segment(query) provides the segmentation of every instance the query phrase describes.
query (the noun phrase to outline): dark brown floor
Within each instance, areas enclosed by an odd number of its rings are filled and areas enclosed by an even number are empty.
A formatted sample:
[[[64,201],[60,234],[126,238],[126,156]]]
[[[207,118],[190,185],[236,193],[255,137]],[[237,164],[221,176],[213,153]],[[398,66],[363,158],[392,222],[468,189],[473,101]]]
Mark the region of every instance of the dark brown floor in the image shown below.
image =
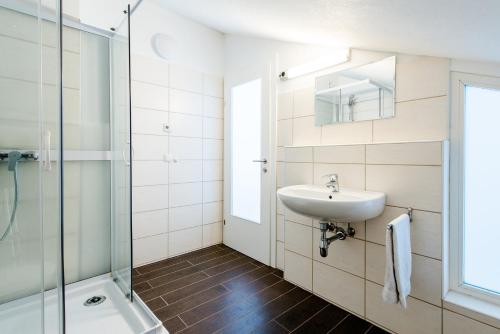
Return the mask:
[[[159,318],[170,333],[277,333],[324,333],[379,334],[386,332],[355,316],[284,280],[282,271],[264,265],[224,245],[214,246],[144,266],[134,269],[134,289]]]

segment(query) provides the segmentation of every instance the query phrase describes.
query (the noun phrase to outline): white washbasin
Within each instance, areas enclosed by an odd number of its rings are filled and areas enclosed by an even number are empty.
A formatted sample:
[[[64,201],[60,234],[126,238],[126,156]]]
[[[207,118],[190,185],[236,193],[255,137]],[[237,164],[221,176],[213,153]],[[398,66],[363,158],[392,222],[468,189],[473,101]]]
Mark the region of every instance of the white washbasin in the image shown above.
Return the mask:
[[[325,186],[311,185],[295,185],[282,188],[277,191],[278,197],[287,208],[299,214],[311,217],[317,219],[333,220],[341,222],[351,222],[362,221],[377,217],[383,212],[385,203],[385,194],[383,193],[345,188],[341,188],[339,192],[333,192]]]

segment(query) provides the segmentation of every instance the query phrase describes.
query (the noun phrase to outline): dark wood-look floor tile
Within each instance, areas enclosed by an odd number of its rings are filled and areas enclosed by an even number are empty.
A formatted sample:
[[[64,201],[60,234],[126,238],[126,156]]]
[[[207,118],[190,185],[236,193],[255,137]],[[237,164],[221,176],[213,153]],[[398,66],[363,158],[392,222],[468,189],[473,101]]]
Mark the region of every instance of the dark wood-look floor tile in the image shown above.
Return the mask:
[[[291,333],[276,322],[275,321],[271,321],[266,324],[265,325],[260,327],[253,332],[251,333],[258,334],[280,334]]]
[[[245,288],[237,291],[234,291],[190,310],[180,315],[181,318],[189,325],[193,324],[219,311],[236,303],[246,303],[246,298],[275,284],[281,280],[273,275],[267,275],[267,276],[249,283]],[[224,286],[228,285],[224,282]]]
[[[276,319],[277,322],[290,331],[292,331],[300,326],[300,325],[313,316],[322,309],[328,305],[328,303],[322,299],[316,296],[312,295],[310,297],[304,300],[294,307],[286,312]]]
[[[214,245],[206,248],[188,253],[149,264],[135,268],[140,274],[144,274],[148,272],[156,270],[181,262],[188,260],[196,259],[196,258],[205,256],[212,253],[218,252],[222,250],[218,245]]]
[[[168,293],[182,288],[191,284],[194,284],[203,280],[209,277],[205,273],[201,272],[196,272],[194,274],[164,285],[150,289],[142,293],[139,293],[139,295],[142,299],[146,301]]]
[[[163,322],[163,326],[166,328],[169,333],[170,334],[176,333],[180,331],[186,327],[186,325],[182,322],[180,318],[176,317],[169,320]]]
[[[282,278],[284,277],[284,272],[282,270],[278,269],[274,269],[274,274]]]
[[[211,277],[205,279],[193,284],[189,285],[166,294],[162,296],[165,301],[170,304],[184,298],[188,297],[193,294],[198,293],[211,287],[222,283],[246,272],[251,271],[256,269],[256,267],[248,262],[242,261],[243,263],[239,262],[235,263],[235,267],[232,269]]]
[[[268,275],[272,273],[272,268],[265,266],[239,276],[224,283],[225,287],[231,290],[239,290],[248,286],[252,282],[260,278]]]
[[[195,257],[189,258],[188,261],[194,265],[205,262],[218,257],[228,254],[237,252],[229,248],[218,248],[217,251],[202,255]]]
[[[372,325],[364,320],[354,315],[350,315],[336,326],[330,333],[341,334],[365,334],[366,332]]]
[[[155,313],[158,318],[163,321],[167,320],[175,316],[177,316],[183,312],[188,311],[197,307],[203,307],[206,303],[219,297],[229,292],[226,288],[221,285],[218,285],[194,295],[190,297],[169,305],[157,310]]]
[[[241,318],[255,310],[256,305],[264,305],[280,296],[281,295],[295,288],[294,285],[285,281],[280,281],[280,282],[260,292],[248,300],[240,300],[240,302],[232,304],[229,306],[207,318],[185,329],[182,333],[213,333],[219,330],[225,326]]]
[[[241,256],[234,254],[228,254],[224,256],[213,259],[193,266],[187,262],[190,266],[159,277],[157,277],[148,281],[151,286],[154,287],[160,286],[192,274],[196,272],[204,271],[213,267],[216,266],[227,263],[232,263],[232,262],[241,258]],[[230,264],[225,267],[231,267],[235,265]]]
[[[186,261],[182,261],[168,266],[163,267],[153,271],[148,272],[137,277],[133,282],[138,284],[142,282],[149,281],[158,277],[166,275],[171,274],[185,268],[192,267],[192,264]]]
[[[372,325],[372,327],[365,333],[368,334],[390,334],[390,333],[374,325]]]
[[[135,283],[133,284],[133,288],[136,293],[140,293],[152,288],[150,284],[146,281],[145,281],[141,283]]]
[[[347,312],[333,305],[329,305],[313,317],[307,321],[297,329],[292,332],[295,333],[302,333],[307,334],[314,333],[316,334],[327,333],[337,325],[341,321],[349,314]]]
[[[154,311],[163,307],[167,305],[165,301],[160,297],[156,297],[156,298],[146,301],[145,300],[145,304],[149,307],[151,311]]]
[[[257,309],[241,319],[226,326],[222,329],[221,333],[228,333],[226,334],[236,333],[243,334],[255,331],[262,326],[295,305],[299,303],[304,299],[311,295],[310,293],[300,288],[296,288]]]
[[[388,334],[388,333],[341,309],[307,292],[284,280],[282,271],[265,265],[227,246],[220,244],[136,268],[132,271],[134,290],[163,323],[170,333],[254,333],[258,334],[277,333],[339,333]]]

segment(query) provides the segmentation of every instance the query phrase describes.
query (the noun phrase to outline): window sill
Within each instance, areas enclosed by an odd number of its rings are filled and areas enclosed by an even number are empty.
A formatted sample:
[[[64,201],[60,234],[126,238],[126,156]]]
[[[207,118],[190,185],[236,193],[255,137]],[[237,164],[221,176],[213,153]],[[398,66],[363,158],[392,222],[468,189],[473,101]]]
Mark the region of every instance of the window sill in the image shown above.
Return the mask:
[[[444,303],[444,308],[450,310],[468,317],[485,323],[495,327],[500,328],[500,305],[496,304],[459,292],[450,290],[443,299]]]

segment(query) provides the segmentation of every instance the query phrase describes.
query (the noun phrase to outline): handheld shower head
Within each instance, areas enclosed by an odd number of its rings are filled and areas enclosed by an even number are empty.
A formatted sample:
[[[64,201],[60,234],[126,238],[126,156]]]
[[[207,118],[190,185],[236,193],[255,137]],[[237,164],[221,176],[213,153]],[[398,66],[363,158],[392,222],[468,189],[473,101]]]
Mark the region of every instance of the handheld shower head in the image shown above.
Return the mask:
[[[17,151],[12,151],[8,153],[8,169],[9,171],[13,171],[16,169],[18,161],[22,158],[22,156],[21,152]]]

